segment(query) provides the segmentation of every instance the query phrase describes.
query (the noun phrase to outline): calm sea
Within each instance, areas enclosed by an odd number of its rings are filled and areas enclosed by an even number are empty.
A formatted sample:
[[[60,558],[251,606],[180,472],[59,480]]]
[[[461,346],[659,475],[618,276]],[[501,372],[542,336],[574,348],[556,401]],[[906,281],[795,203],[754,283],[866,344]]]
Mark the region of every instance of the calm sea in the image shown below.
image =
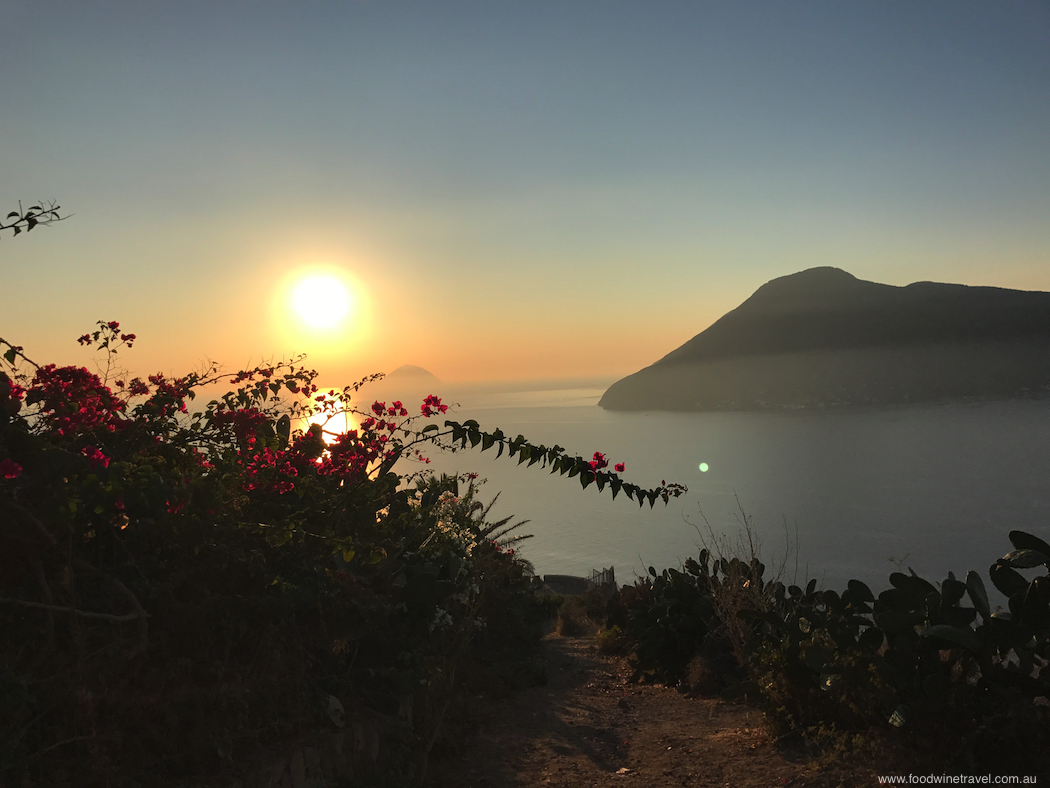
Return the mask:
[[[767,567],[783,563],[786,581],[816,579],[827,587],[841,589],[849,578],[859,578],[881,591],[891,571],[910,567],[931,581],[941,581],[951,569],[960,578],[971,568],[979,571],[987,584],[987,566],[1011,549],[1006,533],[1013,529],[1027,530],[1050,541],[1050,402],[1021,401],[898,407],[846,412],[734,413],[614,413],[596,407],[601,390],[576,389],[457,397],[462,404],[453,419],[476,418],[484,429],[502,431],[587,457],[597,450],[626,465],[625,479],[646,487],[672,480],[689,486],[688,495],[651,510],[592,486],[583,491],[577,481],[478,450],[436,457],[432,468],[443,471],[477,472],[489,482],[481,489],[484,501],[501,493],[491,516],[531,520],[518,532],[535,534],[520,547],[539,573],[586,575],[593,569],[615,566],[617,581],[626,583],[649,568],[677,567],[700,550],[702,536],[737,541],[745,516],[753,525]]]

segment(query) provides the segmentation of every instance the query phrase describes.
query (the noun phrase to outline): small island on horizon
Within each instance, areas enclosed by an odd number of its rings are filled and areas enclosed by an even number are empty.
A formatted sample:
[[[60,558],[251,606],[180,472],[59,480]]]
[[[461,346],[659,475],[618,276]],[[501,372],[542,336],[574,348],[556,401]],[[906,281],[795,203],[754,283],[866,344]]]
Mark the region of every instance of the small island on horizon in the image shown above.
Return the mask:
[[[921,281],[901,287],[866,281],[834,267],[818,267],[772,280],[701,333],[650,366],[612,384],[598,404],[607,410],[785,410],[943,401],[956,399],[1033,397],[1050,395],[1050,293]]]

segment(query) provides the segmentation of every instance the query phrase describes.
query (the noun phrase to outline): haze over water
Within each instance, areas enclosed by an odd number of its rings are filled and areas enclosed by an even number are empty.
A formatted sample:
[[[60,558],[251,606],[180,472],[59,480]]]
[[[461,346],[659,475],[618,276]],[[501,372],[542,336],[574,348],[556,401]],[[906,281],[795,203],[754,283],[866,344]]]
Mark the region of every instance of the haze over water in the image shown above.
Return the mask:
[[[776,564],[797,541],[797,580],[817,579],[828,587],[841,589],[849,578],[860,578],[877,590],[887,587],[890,572],[909,567],[937,583],[952,569],[959,578],[972,568],[985,577],[988,565],[1011,549],[1006,533],[1019,528],[1050,539],[1050,406],[1044,401],[998,401],[830,412],[748,413],[616,413],[597,408],[600,390],[579,389],[460,397],[463,406],[453,419],[476,418],[484,429],[500,428],[510,436],[520,433],[533,442],[562,445],[572,454],[607,453],[610,462],[626,461],[625,480],[651,487],[664,479],[689,485],[689,494],[653,510],[590,488],[582,491],[577,481],[476,450],[433,459],[437,471],[475,471],[488,480],[481,500],[502,493],[492,515],[531,519],[519,532],[536,534],[520,546],[540,573],[587,575],[591,569],[615,566],[618,582],[628,582],[651,566],[674,567],[699,551],[697,527],[706,534],[708,525],[734,542],[742,532],[740,507],[753,521],[767,567]],[[784,574],[788,581],[795,580],[796,556],[792,547]]]

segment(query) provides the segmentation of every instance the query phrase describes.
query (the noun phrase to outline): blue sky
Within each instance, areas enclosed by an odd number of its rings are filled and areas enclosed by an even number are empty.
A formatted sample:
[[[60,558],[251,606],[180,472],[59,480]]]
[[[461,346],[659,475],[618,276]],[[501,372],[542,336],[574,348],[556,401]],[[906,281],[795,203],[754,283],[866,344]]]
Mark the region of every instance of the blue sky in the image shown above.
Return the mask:
[[[447,380],[621,376],[647,365],[692,337],[770,279],[817,265],[837,265],[861,278],[901,285],[925,279],[1050,291],[1050,5],[1043,3],[621,3],[613,2],[337,3],[180,3],[4,3],[0,37],[0,178],[5,212],[24,200],[56,198],[74,218],[0,243],[5,299],[0,336],[22,343],[38,360],[83,361],[73,340],[100,318],[119,320],[142,338],[128,363],[145,371],[184,371],[206,356],[234,366],[304,349],[332,383],[414,362]],[[298,276],[315,269],[335,272],[357,292],[358,313],[325,335],[296,330],[287,297]]]

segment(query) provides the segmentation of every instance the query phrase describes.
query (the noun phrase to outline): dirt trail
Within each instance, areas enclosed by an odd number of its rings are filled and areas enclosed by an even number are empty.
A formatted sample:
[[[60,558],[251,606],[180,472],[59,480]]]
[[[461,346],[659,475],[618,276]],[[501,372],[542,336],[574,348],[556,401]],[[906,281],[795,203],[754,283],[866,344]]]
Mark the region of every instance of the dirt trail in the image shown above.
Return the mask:
[[[777,786],[865,786],[878,784],[871,771],[822,770],[805,758],[795,758],[774,743],[764,729],[759,711],[710,699],[690,699],[670,688],[627,683],[630,670],[623,659],[599,654],[592,637],[566,638],[548,634],[544,644],[548,684],[521,691],[507,700],[494,702],[486,708],[476,740],[464,747],[465,756],[431,764],[426,783],[427,788],[478,788],[622,786],[629,788],[656,786],[731,786],[735,788],[773,788]]]

